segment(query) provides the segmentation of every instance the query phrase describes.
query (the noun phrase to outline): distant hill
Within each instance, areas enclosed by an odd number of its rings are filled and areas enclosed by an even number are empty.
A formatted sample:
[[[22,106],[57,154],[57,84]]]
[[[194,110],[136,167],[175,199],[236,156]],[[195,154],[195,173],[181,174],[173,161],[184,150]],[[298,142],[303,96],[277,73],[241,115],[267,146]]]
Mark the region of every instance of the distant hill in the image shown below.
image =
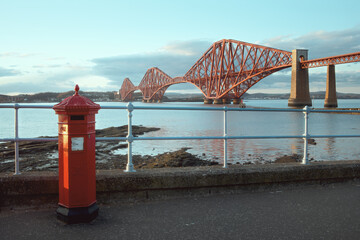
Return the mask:
[[[31,103],[48,102],[52,102],[57,103],[70,96],[74,94],[74,91],[69,91],[60,93],[48,92],[32,94],[22,94],[14,96],[0,95],[0,103]],[[204,97],[201,93],[194,94],[166,93],[163,98],[163,102],[198,102],[203,101]],[[94,101],[99,102],[105,102],[120,101],[119,97],[118,92],[85,92],[81,91],[78,93]],[[290,94],[278,94],[258,93],[248,94],[250,93],[245,93],[242,98],[247,99],[288,99]],[[339,93],[338,91],[337,95],[338,99],[360,99],[360,94],[350,93]],[[310,94],[312,99],[325,99],[325,92],[321,91],[322,92],[313,92]],[[135,92],[133,96],[133,101],[142,101],[142,94],[139,92]]]

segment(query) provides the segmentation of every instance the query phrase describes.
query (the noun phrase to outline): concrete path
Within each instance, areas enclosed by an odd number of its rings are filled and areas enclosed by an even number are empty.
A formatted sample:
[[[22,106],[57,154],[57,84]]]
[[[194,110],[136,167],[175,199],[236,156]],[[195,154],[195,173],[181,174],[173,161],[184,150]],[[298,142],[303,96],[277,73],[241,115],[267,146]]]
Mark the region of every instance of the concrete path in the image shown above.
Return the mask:
[[[100,205],[100,213],[97,219],[90,224],[66,225],[56,220],[55,207],[49,209],[27,210],[3,210],[0,214],[0,239],[161,239],[360,239],[360,181],[352,182],[331,184],[323,186],[317,185],[308,185],[298,186],[294,189],[282,188],[260,192],[250,192],[202,197],[197,197],[127,204],[116,203],[109,205]]]

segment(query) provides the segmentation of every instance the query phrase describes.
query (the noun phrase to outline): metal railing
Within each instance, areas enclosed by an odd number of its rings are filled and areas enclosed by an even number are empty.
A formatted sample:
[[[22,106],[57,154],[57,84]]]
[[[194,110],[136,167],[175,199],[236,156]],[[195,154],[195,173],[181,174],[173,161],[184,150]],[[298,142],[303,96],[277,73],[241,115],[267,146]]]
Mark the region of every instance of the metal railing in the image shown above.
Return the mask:
[[[227,140],[232,139],[285,139],[298,138],[304,140],[304,153],[302,161],[302,164],[309,164],[308,153],[308,139],[313,138],[347,138],[360,137],[360,135],[310,135],[308,131],[309,114],[312,112],[335,113],[360,113],[360,110],[318,110],[307,107],[300,109],[275,109],[251,108],[219,107],[204,107],[156,106],[135,106],[131,103],[128,103],[127,106],[102,106],[101,109],[123,109],[128,111],[128,135],[125,137],[96,137],[96,141],[127,141],[128,145],[128,160],[125,172],[135,172],[132,160],[132,142],[138,140],[199,140],[222,139],[224,142],[224,160],[223,167],[228,168],[227,155]],[[163,110],[208,111],[223,111],[224,115],[223,136],[191,136],[169,137],[134,137],[132,134],[132,119],[134,110]],[[228,118],[227,113],[230,111],[277,112],[304,112],[304,133],[300,135],[261,136],[228,136],[228,130],[227,126]],[[21,108],[29,108],[52,109],[53,105],[41,105],[7,104],[0,105],[0,108],[13,108],[15,111],[14,138],[0,138],[0,142],[5,142],[7,141],[14,142],[15,146],[15,175],[20,174],[19,165],[19,142],[24,141],[58,141],[58,138],[19,138],[18,121],[18,110]]]

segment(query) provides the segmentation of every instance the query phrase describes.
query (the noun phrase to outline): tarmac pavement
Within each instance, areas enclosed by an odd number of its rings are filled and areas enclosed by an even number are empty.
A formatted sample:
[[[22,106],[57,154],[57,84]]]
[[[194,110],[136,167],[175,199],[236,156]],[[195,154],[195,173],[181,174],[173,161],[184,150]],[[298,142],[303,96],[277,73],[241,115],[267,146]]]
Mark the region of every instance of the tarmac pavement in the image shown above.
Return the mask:
[[[84,224],[67,225],[57,220],[55,212],[56,205],[50,207],[38,209],[3,209],[0,213],[0,239],[163,239],[355,239],[360,239],[360,181],[355,181],[322,185],[299,185],[295,187],[281,187],[274,189],[254,192],[250,191],[232,194],[219,194],[202,197],[192,197],[131,203],[114,203],[103,205],[99,203],[100,209],[99,216],[92,223]]]

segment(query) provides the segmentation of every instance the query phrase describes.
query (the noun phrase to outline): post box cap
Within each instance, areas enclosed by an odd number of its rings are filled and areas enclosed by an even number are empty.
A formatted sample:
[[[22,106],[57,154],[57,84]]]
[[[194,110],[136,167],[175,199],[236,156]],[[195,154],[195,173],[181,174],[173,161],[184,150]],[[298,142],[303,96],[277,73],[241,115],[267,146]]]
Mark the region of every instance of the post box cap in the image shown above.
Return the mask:
[[[53,106],[53,109],[57,112],[55,113],[65,112],[78,113],[82,114],[91,113],[97,113],[100,108],[100,105],[95,103],[89,99],[78,94],[80,88],[77,84],[75,87],[75,94],[72,96],[65,98],[64,100],[57,104]]]

